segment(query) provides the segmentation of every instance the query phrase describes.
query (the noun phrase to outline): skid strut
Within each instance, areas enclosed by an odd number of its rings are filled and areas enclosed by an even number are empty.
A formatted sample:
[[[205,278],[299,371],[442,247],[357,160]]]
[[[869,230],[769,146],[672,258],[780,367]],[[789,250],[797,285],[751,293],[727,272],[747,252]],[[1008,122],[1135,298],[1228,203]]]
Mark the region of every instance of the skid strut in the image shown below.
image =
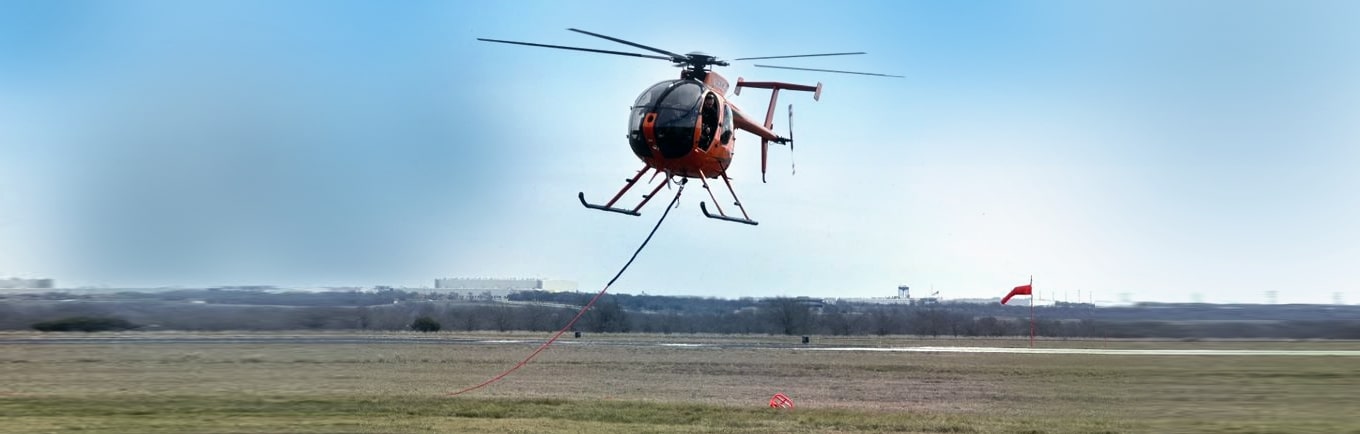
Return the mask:
[[[668,180],[658,184],[650,193],[643,196],[643,200],[630,210],[621,208],[614,208],[615,203],[649,171],[653,169],[649,166],[644,166],[634,177],[627,179],[624,187],[609,201],[603,205],[597,205],[586,202],[583,192],[578,192],[578,198],[583,205],[587,208],[617,213],[635,216],[641,216],[639,210],[665,185]],[[659,169],[656,174],[663,173]]]
[[[701,180],[703,187],[709,194],[715,205],[717,211],[716,215],[709,212],[706,207],[705,203],[701,201],[700,208],[704,215],[709,218],[751,225],[758,225],[758,222],[751,220],[740,201],[737,197],[734,190],[731,185],[730,179],[724,172],[720,172],[720,175],[727,187],[734,201],[734,204],[742,214],[742,218],[739,218],[726,215],[723,211],[706,180],[705,174],[701,170],[699,178]]]

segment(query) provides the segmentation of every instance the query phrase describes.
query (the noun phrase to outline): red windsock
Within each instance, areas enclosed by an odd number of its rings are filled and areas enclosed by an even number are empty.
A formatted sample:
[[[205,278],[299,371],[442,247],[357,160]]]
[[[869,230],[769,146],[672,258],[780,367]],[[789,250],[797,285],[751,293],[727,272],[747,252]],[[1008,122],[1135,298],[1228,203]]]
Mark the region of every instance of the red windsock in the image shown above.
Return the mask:
[[[1032,295],[1032,285],[1028,284],[1027,285],[1017,286],[1012,290],[1001,300],[1001,304],[1006,304],[1013,296],[1020,295]]]
[[[772,408],[793,408],[794,404],[792,400],[786,395],[782,393],[776,393],[770,400],[768,405]]]

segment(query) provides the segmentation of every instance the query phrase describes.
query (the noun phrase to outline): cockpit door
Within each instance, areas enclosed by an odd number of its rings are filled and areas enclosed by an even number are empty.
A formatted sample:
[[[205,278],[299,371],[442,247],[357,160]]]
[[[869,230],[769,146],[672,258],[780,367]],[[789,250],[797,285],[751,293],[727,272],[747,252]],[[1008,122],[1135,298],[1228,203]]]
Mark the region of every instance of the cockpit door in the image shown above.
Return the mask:
[[[720,134],[721,126],[720,122],[721,110],[722,105],[717,95],[712,92],[706,92],[703,101],[700,112],[700,131],[701,131],[697,145],[702,150],[707,151],[716,136]]]

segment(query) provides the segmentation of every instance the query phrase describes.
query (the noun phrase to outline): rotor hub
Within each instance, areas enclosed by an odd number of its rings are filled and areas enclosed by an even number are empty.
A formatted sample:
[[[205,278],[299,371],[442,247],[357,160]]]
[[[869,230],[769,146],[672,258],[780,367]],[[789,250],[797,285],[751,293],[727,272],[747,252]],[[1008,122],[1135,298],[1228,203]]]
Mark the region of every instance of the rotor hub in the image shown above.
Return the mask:
[[[682,66],[697,70],[702,70],[710,66],[729,66],[728,62],[717,59],[715,56],[703,52],[695,51],[687,54],[680,58],[674,59],[677,66]]]

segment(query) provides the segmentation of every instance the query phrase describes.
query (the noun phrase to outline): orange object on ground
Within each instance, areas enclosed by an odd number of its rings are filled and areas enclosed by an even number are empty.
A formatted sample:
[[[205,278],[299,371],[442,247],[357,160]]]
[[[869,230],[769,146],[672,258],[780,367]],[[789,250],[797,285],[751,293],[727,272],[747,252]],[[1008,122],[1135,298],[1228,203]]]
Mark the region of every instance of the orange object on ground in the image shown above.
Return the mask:
[[[769,406],[772,408],[794,408],[794,404],[792,400],[786,395],[782,393],[777,393],[772,396],[769,402]]]

